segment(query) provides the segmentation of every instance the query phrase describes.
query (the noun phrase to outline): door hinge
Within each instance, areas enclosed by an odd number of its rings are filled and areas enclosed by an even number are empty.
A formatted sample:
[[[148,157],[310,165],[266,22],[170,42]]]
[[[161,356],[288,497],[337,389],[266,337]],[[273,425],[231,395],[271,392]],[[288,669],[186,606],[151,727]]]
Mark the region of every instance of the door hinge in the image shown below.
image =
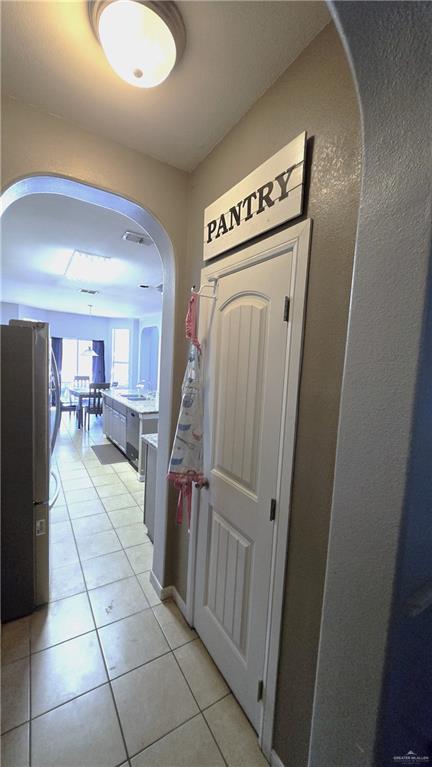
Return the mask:
[[[259,680],[258,682],[257,693],[257,702],[261,701],[263,697],[263,680]]]
[[[276,499],[274,498],[271,499],[270,508],[270,521],[274,521],[275,520],[276,512]]]
[[[40,519],[36,521],[36,530],[35,532],[36,536],[46,535],[46,520],[44,519]]]
[[[286,323],[287,322],[289,321],[290,301],[289,297],[285,295],[284,304],[284,308],[283,319]]]

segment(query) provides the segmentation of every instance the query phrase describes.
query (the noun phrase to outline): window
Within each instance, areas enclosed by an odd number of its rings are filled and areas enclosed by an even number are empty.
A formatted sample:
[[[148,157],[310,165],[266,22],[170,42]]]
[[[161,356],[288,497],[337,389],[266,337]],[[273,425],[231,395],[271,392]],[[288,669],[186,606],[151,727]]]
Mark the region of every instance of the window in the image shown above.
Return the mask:
[[[140,365],[140,382],[148,392],[157,392],[158,386],[159,360],[159,330],[157,326],[149,326],[143,328],[141,332]]]
[[[92,356],[83,354],[85,350],[92,347],[92,341],[88,340],[71,339],[63,338],[62,364],[61,375],[62,383],[62,387],[66,387],[73,384],[75,376],[89,376],[90,382],[92,379]]]
[[[121,386],[129,386],[129,341],[130,333],[129,329],[116,328],[112,330],[112,366],[111,381],[116,382]]]

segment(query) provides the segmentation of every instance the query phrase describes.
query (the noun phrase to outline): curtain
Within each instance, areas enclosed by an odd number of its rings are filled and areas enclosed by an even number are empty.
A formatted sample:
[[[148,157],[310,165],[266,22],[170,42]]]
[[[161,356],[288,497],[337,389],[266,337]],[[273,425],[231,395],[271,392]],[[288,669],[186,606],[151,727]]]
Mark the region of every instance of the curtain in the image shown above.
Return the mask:
[[[52,337],[51,340],[53,354],[57,365],[59,375],[60,383],[60,391],[61,389],[61,375],[62,365],[63,343],[63,339],[58,337]],[[54,392],[52,398],[52,403],[54,406]]]
[[[52,348],[53,352],[56,362],[59,374],[61,376],[62,363],[63,343],[63,339],[56,337],[52,337],[51,342],[52,340]]]
[[[104,340],[93,340],[92,343],[93,350],[95,351],[98,356],[93,357],[92,362],[92,375],[94,383],[105,383],[105,370],[104,347]]]

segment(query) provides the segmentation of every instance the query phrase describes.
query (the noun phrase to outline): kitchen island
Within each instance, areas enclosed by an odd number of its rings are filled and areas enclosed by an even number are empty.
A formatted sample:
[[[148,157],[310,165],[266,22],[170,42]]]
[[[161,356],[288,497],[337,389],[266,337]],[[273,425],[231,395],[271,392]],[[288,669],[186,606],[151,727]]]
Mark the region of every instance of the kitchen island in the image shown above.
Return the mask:
[[[131,463],[137,470],[139,481],[145,481],[145,454],[141,437],[146,434],[155,433],[158,428],[158,410],[159,406],[158,399],[143,395],[138,389],[121,389],[114,388],[103,391],[103,423],[105,436],[112,442],[127,456]]]

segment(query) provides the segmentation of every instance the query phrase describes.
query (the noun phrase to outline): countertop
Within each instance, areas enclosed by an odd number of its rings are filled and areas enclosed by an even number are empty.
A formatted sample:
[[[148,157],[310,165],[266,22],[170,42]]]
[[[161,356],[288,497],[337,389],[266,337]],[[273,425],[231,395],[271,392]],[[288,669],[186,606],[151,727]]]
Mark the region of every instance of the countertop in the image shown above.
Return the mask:
[[[126,396],[140,394],[142,393],[138,390],[134,389],[119,389],[115,388],[113,389],[108,389],[103,391],[103,395],[111,397],[114,400],[122,404],[140,414],[155,413],[159,413],[159,404],[158,399],[138,400],[129,401]]]
[[[142,440],[146,442],[151,446],[155,448],[159,447],[158,446],[158,434],[156,433],[154,434],[147,434],[142,436]]]

